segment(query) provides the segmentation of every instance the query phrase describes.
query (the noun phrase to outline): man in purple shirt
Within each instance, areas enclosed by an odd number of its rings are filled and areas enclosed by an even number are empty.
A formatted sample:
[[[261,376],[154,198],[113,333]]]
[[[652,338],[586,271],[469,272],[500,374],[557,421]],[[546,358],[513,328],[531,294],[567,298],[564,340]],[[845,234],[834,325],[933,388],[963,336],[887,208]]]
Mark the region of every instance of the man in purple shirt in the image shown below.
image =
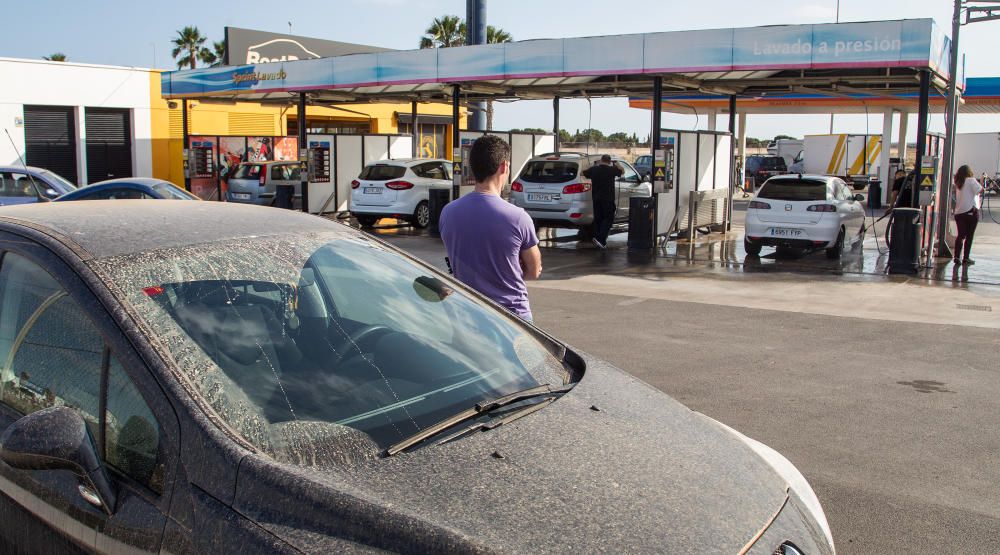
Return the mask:
[[[537,279],[541,272],[541,256],[532,219],[524,210],[503,200],[500,194],[509,176],[511,151],[509,145],[497,136],[487,135],[480,138],[474,143],[469,156],[469,162],[476,184],[474,192],[446,205],[441,214],[439,226],[453,273],[457,278],[525,320],[532,320],[525,280]]]

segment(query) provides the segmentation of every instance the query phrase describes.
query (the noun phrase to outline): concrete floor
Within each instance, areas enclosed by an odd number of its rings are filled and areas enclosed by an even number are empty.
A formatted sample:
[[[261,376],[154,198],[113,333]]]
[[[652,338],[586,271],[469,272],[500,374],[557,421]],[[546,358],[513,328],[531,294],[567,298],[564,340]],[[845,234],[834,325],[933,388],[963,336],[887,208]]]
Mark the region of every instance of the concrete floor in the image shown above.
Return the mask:
[[[1000,228],[985,216],[973,250],[976,266],[954,268],[950,261],[913,276],[885,276],[885,260],[870,234],[862,250],[831,262],[822,255],[745,257],[739,217],[731,234],[701,237],[693,243],[670,242],[653,257],[630,258],[622,234],[614,236],[606,252],[575,241],[564,231],[543,233],[544,278],[529,287],[536,324],[579,348],[606,359],[690,406],[780,450],[803,471],[824,503],[840,553],[1000,553],[1000,430],[997,403],[1000,391]],[[443,269],[444,255],[440,240],[391,224],[375,231],[377,235]]]

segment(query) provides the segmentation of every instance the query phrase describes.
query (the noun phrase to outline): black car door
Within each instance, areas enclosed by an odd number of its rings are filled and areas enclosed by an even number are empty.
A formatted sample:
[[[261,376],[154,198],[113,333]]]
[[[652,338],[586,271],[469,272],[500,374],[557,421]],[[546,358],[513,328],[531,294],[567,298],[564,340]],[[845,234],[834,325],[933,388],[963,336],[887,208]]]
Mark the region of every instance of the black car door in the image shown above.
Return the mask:
[[[64,470],[20,470],[0,462],[0,538],[5,552],[46,553],[57,551],[158,552],[168,512],[177,452],[177,419],[162,391],[102,305],[70,268],[45,248],[0,233],[0,433],[21,416],[52,406],[70,406],[83,417],[113,484],[117,499],[113,507],[102,507],[97,497],[74,473]]]

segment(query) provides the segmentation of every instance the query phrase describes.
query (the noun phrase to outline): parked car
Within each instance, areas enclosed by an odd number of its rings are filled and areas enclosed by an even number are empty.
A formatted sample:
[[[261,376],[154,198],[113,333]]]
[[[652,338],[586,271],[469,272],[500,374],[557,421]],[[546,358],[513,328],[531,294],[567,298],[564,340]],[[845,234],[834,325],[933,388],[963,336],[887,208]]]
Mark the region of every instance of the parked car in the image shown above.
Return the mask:
[[[76,186],[56,173],[46,169],[29,166],[0,166],[0,205],[11,205],[50,201],[61,195],[75,190]]]
[[[181,200],[200,200],[197,196],[168,181],[152,178],[133,177],[108,180],[85,186],[54,199],[56,201],[97,200],[121,200],[144,199]]]
[[[425,228],[430,222],[429,198],[431,189],[446,189],[450,191],[453,185],[452,162],[442,159],[399,159],[373,162],[365,166],[357,179],[353,180],[349,208],[351,214],[364,227],[371,227],[380,219],[386,217],[402,219],[419,228]]]
[[[244,203],[270,206],[275,203],[276,186],[281,185],[294,186],[293,205],[297,209],[301,207],[301,166],[299,162],[293,161],[264,161],[262,162],[246,162],[239,164],[228,180],[226,197],[229,202]]]
[[[763,184],[769,177],[788,173],[786,162],[782,156],[751,155],[746,158],[744,175],[749,178],[755,189]]]
[[[649,181],[652,175],[653,161],[653,157],[650,155],[642,155],[635,158],[634,167],[644,181]]]
[[[7,549],[44,552],[319,553],[367,551],[528,553],[553,551],[787,553],[833,554],[834,546],[823,510],[802,474],[777,452],[681,404],[604,361],[574,349],[415,258],[346,225],[297,212],[234,204],[121,201],[0,208],[0,335],[4,365],[0,385],[0,541]]]
[[[593,206],[590,180],[582,175],[583,170],[600,161],[601,154],[560,153],[538,156],[529,160],[511,185],[510,202],[525,209],[537,225],[555,227],[589,227],[593,221]],[[632,196],[649,197],[652,193],[651,183],[643,180],[633,166],[623,160],[613,157],[623,167],[624,173],[616,182],[617,209],[614,221],[627,221],[630,200]]]
[[[746,214],[744,247],[749,255],[758,255],[763,246],[803,249],[826,249],[827,258],[839,258],[846,244],[853,248],[860,248],[865,236],[865,210],[862,195],[855,195],[840,178],[814,175],[785,175],[770,178],[761,188],[749,203]]]

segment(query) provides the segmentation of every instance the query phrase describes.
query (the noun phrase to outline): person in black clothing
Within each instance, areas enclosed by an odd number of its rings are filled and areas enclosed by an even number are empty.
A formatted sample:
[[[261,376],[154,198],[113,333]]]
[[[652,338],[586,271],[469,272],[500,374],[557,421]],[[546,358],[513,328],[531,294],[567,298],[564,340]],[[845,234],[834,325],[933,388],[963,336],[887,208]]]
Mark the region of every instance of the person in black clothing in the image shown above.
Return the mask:
[[[907,175],[905,171],[901,169],[896,171],[892,187],[892,196],[889,203],[890,209],[896,206],[898,198],[898,202],[899,206],[904,207],[909,207],[912,201],[910,185],[907,181]],[[905,195],[901,194],[905,191]]]
[[[607,240],[613,221],[616,210],[615,187],[615,180],[623,174],[623,167],[616,162],[613,163],[609,155],[602,155],[600,163],[584,170],[582,174],[592,182],[592,196],[594,208],[593,241],[598,248],[605,249]]]

